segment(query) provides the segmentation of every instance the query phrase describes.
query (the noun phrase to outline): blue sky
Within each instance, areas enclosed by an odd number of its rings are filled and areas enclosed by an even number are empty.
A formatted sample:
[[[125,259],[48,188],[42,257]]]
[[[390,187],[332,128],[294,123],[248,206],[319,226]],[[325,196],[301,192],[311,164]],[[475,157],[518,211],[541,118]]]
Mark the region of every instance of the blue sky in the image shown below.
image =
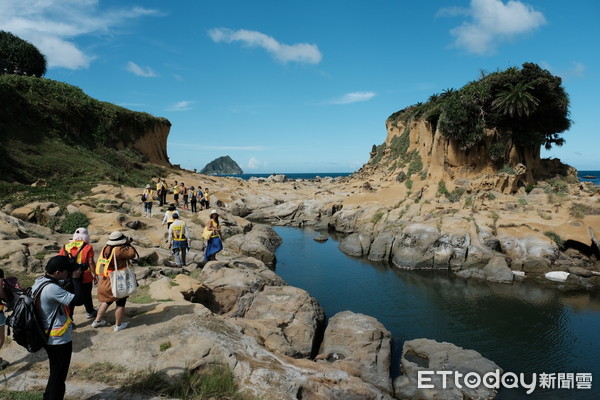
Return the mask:
[[[600,37],[600,2],[593,0],[541,0],[523,1],[475,0],[417,1],[381,0],[262,1],[54,0],[0,0],[0,29],[14,33],[36,45],[48,57],[48,78],[73,84],[95,98],[170,119],[172,126],[168,141],[169,161],[189,169],[199,169],[218,156],[229,155],[248,173],[295,172],[353,172],[366,162],[372,145],[385,141],[385,119],[391,114],[449,88],[458,88],[479,77],[482,70],[490,72],[532,61],[560,76],[571,100],[572,128],[563,134],[567,144],[543,153],[542,157],[557,157],[581,170],[600,170],[598,105],[600,54],[597,48]]]

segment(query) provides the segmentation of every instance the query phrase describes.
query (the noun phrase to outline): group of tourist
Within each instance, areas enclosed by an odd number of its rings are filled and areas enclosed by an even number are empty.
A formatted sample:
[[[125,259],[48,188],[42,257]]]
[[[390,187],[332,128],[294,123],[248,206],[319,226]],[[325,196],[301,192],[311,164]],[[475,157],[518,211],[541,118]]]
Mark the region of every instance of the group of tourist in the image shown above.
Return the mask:
[[[201,186],[195,187],[196,186],[187,187],[184,182],[180,182],[174,181],[174,185],[169,189],[169,187],[164,179],[159,178],[156,184],[156,196],[151,185],[147,184],[141,197],[144,204],[144,212],[147,217],[151,216],[152,200],[159,200],[159,207],[167,204],[166,196],[169,192],[173,194],[173,202],[176,206],[186,210],[190,210],[194,213],[198,211],[198,203],[201,210],[210,208],[210,191],[206,186],[203,190]]]
[[[63,246],[57,255],[51,258],[45,266],[45,274],[36,279],[32,287],[32,293],[39,289],[35,304],[47,335],[47,341],[44,347],[48,355],[50,372],[43,399],[63,399],[66,388],[66,381],[73,351],[72,331],[77,328],[73,320],[75,306],[85,305],[86,319],[94,319],[91,325],[94,329],[111,325],[103,318],[111,304],[116,303],[114,332],[118,332],[128,327],[128,322],[123,321],[128,297],[115,297],[110,277],[116,271],[124,270],[139,256],[132,244],[133,239],[118,231],[112,232],[102,249],[96,263],[88,229],[81,227],[75,231],[71,241]],[[180,220],[176,207],[172,204],[167,211],[164,222],[168,224],[169,246],[173,251],[177,265],[183,268],[186,264],[186,252],[190,247],[190,231],[185,222]],[[216,260],[216,255],[222,248],[219,219],[219,213],[213,209],[205,229],[210,231],[205,254],[205,261]],[[4,314],[5,284],[4,273],[0,268],[0,349],[4,343],[6,318]],[[98,309],[94,308],[91,289],[97,284]],[[0,357],[0,369],[5,367],[9,364]]]
[[[198,210],[198,203],[201,210],[210,208],[210,191],[206,186],[203,190],[199,185],[197,188],[193,186],[187,188],[184,182],[179,183],[175,181],[174,185],[169,191],[166,180],[159,178],[156,184],[156,190],[153,190],[152,185],[148,184],[145,187],[141,195],[141,202],[143,203],[144,217],[152,217],[152,207],[155,200],[159,200],[159,206],[161,207],[167,204],[167,194],[172,191],[173,197],[173,203],[176,207],[180,207],[184,210],[189,210],[195,214]]]
[[[169,247],[173,252],[177,267],[182,268],[186,265],[186,254],[190,247],[191,239],[189,228],[181,218],[179,212],[174,204],[170,204],[164,215],[162,222],[163,227],[166,223],[168,229],[167,240]],[[211,233],[204,237],[207,241],[205,252],[205,261],[211,261],[216,260],[216,254],[223,249],[219,221],[219,213],[212,209],[209,220],[205,226],[205,230]]]

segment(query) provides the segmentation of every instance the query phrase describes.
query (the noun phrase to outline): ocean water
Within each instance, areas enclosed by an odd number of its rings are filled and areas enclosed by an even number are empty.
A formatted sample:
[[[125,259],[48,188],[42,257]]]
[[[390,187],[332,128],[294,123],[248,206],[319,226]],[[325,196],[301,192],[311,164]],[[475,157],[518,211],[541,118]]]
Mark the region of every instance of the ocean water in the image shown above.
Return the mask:
[[[253,177],[260,178],[267,178],[272,175],[284,175],[290,180],[302,179],[306,180],[310,179],[314,179],[317,177],[326,178],[324,177],[329,177],[333,178],[338,177],[344,177],[348,176],[352,174],[352,172],[324,172],[322,173],[288,173],[258,174],[229,174],[219,175],[219,176],[240,178],[244,180],[248,180]]]
[[[592,182],[593,183],[598,186],[600,186],[600,171],[596,170],[587,170],[583,171],[578,171],[578,177],[580,181]]]
[[[277,262],[276,272],[289,284],[307,290],[320,304],[328,317],[345,310],[371,315],[379,320],[392,334],[392,374],[397,377],[403,342],[415,338],[426,338],[453,343],[458,346],[477,351],[500,366],[505,372],[524,373],[529,383],[532,373],[593,373],[592,390],[574,389],[536,390],[528,396],[523,389],[504,389],[498,395],[501,400],[529,399],[590,400],[600,398],[600,296],[585,293],[565,294],[549,288],[526,282],[507,285],[467,281],[451,277],[445,271],[425,272],[399,270],[388,266],[346,256],[340,251],[335,236],[322,244],[312,240],[320,233],[313,230],[287,227],[273,227],[284,241],[276,252]]]

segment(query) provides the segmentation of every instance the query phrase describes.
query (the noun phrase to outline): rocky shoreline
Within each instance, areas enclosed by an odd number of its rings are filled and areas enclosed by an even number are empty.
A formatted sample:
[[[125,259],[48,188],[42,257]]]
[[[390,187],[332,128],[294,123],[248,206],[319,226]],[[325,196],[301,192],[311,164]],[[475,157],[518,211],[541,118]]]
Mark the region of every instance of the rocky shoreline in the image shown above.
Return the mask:
[[[429,198],[425,189],[419,202],[406,195],[404,201],[384,179],[371,181],[368,187],[355,178],[314,181],[249,182],[228,178],[201,177],[203,183],[210,182],[213,203],[222,211],[225,248],[217,262],[192,263],[183,271],[176,269],[164,244],[165,229],[159,225],[162,215],[142,219],[137,209],[139,189],[99,185],[91,195],[66,207],[69,213],[82,212],[89,220],[96,253],[112,230],[121,230],[133,238],[142,258],[135,270],[141,285],[147,286],[152,303],[130,306],[131,328],[118,333],[122,348],[97,350],[106,340],[103,333],[83,322],[74,337],[81,341],[73,357],[76,369],[101,361],[124,365],[129,371],[151,367],[172,375],[217,362],[230,366],[243,392],[266,399],[331,398],[388,399],[433,398],[495,398],[495,390],[473,393],[453,387],[442,392],[418,390],[416,374],[424,366],[410,355],[417,354],[433,370],[449,363],[434,354],[452,354],[451,366],[483,374],[501,368],[471,350],[460,349],[451,344],[417,339],[405,343],[401,363],[403,375],[391,381],[391,333],[374,318],[346,311],[327,317],[315,299],[302,289],[291,287],[273,272],[276,248],[282,241],[268,225],[312,226],[346,234],[339,247],[344,253],[390,263],[399,268],[445,268],[463,278],[510,284],[517,279],[535,279],[565,290],[598,291],[600,281],[593,245],[597,247],[595,216],[587,217],[573,231],[588,229],[591,253],[561,251],[552,240],[543,234],[509,235],[516,226],[497,226],[488,214],[505,210],[495,221],[508,219],[517,208],[506,206],[515,200],[498,194],[497,202],[480,199],[481,216],[437,197]],[[0,214],[0,256],[7,270],[36,274],[70,237],[37,224],[59,214],[59,207],[52,203],[37,203],[18,208],[5,207]],[[6,359],[15,360],[7,372],[8,387],[23,387],[19,376],[38,377],[45,372],[26,370],[29,362],[40,359],[13,343],[1,351]],[[195,215],[182,211],[194,238],[199,238],[209,211],[202,211]],[[565,282],[546,281],[544,273],[556,270],[571,272]],[[201,256],[204,241],[193,239],[191,252]],[[584,195],[597,202],[598,193],[573,193],[579,202]],[[526,195],[528,206],[537,207],[535,191]],[[168,338],[172,346],[162,353],[157,347]],[[200,179],[196,174],[188,175],[185,182]]]

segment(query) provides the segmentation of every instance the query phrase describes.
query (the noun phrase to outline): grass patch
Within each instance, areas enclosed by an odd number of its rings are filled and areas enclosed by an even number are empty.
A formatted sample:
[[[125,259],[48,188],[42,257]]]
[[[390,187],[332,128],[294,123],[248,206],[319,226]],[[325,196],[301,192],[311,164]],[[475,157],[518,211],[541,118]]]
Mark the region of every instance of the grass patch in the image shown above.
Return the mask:
[[[382,217],[383,217],[384,213],[382,212],[378,212],[374,214],[372,218],[372,222],[373,224],[377,224]]]
[[[600,215],[600,207],[579,203],[573,203],[570,207],[569,214],[575,218],[581,219],[588,215]]]
[[[70,368],[69,372],[69,376],[80,380],[100,382],[107,384],[121,384],[126,382],[126,371],[125,367],[107,362],[97,362],[82,368]]]
[[[523,205],[524,206],[528,204],[526,200],[527,199],[521,198],[518,199],[519,204]]]
[[[141,285],[140,287],[139,285],[137,290],[133,295],[129,297],[128,301],[135,304],[144,304],[153,303],[154,301],[150,295],[149,292],[149,285]]]
[[[554,241],[557,246],[560,250],[564,250],[564,242],[562,238],[556,233],[551,231],[548,231],[544,232],[544,236],[545,235]]]
[[[204,371],[197,371],[186,369],[182,375],[178,377],[168,377],[158,372],[152,371],[141,372],[137,374],[130,376],[130,384],[125,387],[127,391],[155,396],[170,397],[189,400],[202,399],[219,399],[242,400],[246,399],[238,392],[238,387],[235,382],[233,373],[227,366],[217,365],[207,367]]]
[[[172,347],[172,345],[170,341],[169,342],[161,343],[159,348],[161,352],[163,352]]]
[[[0,399],[7,400],[43,400],[43,392],[25,391],[14,391],[0,390]]]

